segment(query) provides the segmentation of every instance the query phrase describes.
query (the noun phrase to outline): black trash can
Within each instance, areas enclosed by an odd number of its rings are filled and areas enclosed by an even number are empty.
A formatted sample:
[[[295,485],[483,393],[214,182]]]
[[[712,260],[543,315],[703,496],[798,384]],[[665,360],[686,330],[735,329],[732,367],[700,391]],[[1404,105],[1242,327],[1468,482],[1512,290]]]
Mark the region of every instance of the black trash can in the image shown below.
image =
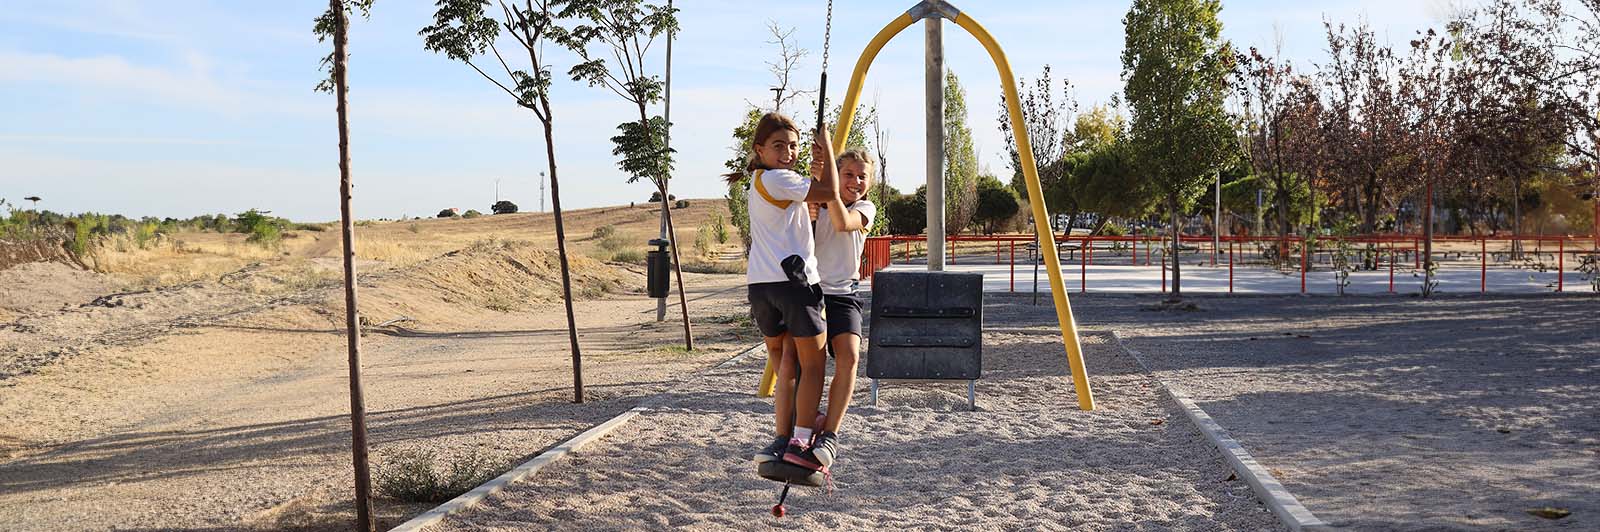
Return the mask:
[[[650,298],[667,298],[669,290],[671,265],[670,254],[668,250],[669,242],[664,239],[652,239],[647,243],[654,248],[647,251],[647,291]]]

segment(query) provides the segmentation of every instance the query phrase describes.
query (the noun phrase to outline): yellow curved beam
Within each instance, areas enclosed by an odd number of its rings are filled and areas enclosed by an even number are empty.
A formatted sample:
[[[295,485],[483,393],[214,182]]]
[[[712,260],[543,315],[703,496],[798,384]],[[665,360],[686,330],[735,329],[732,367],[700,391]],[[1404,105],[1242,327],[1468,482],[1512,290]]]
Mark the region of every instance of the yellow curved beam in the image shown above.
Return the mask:
[[[1054,244],[1053,231],[1042,194],[1042,189],[1025,123],[1019,105],[1019,98],[1013,74],[1004,52],[989,32],[964,12],[953,21],[972,34],[988,51],[997,68],[1008,106],[1012,131],[1015,136],[1041,253],[1045,259],[1059,326],[1062,332],[1080,408],[1084,410],[1094,410],[1094,402],[1087,374],[1076,324],[1062,279],[1058,255]]]
[[[1076,323],[1064,286],[1058,254],[1055,250],[1053,229],[1044,203],[1041,185],[1021,109],[1014,77],[1005,53],[987,29],[962,12],[953,20],[982,44],[996,65],[1008,106],[1012,131],[1015,135],[1040,249],[1046,263],[1048,276],[1057,316],[1068,358],[1079,404],[1082,410],[1093,410],[1095,405],[1087,373]],[[843,151],[852,125],[867,71],[875,58],[888,41],[917,21],[906,12],[890,23],[871,40],[857,62],[843,102],[842,112],[832,139],[835,153]],[[764,397],[772,395],[774,368],[768,366],[757,393]]]

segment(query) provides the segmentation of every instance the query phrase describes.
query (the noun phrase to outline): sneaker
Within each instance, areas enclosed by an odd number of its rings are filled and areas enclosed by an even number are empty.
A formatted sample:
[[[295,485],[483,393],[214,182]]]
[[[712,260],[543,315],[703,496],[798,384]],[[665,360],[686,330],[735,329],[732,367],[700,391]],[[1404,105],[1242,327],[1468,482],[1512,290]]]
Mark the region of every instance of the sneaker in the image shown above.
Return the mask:
[[[814,449],[797,439],[791,439],[782,458],[784,462],[814,471],[826,471],[827,467],[819,461],[814,453]]]
[[[826,467],[830,467],[835,460],[839,449],[838,436],[835,432],[822,432],[816,436],[811,449],[818,463]]]
[[[787,448],[790,440],[790,436],[777,436],[773,442],[766,447],[759,451],[753,456],[753,460],[758,464],[780,460]]]

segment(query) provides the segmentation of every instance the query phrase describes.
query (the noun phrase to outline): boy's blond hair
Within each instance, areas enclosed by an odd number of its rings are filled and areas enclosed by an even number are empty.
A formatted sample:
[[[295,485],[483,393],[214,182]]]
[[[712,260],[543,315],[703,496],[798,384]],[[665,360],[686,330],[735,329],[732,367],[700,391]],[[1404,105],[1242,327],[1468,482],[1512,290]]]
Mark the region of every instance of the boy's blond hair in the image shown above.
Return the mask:
[[[870,189],[875,182],[875,166],[873,157],[869,154],[865,148],[851,148],[839,154],[835,162],[837,167],[842,168],[847,161],[857,161],[862,163],[864,167],[864,173],[867,183],[865,188]]]

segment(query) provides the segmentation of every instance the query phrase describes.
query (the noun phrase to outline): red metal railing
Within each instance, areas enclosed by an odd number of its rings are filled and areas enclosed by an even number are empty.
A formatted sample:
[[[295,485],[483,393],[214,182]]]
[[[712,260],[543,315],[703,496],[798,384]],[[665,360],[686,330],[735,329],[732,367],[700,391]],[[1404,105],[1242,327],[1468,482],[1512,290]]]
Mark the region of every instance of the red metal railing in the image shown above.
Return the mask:
[[[1388,292],[1394,293],[1394,273],[1402,255],[1411,255],[1413,269],[1421,270],[1422,237],[1413,235],[1369,235],[1350,237],[1323,237],[1312,240],[1308,247],[1306,238],[1293,236],[1282,239],[1274,236],[1229,236],[1214,240],[1208,236],[1184,236],[1181,240],[1183,251],[1198,253],[1211,252],[1215,261],[1227,255],[1229,291],[1233,291],[1235,263],[1248,262],[1246,251],[1252,246],[1265,257],[1280,256],[1280,261],[1265,260],[1278,265],[1299,258],[1301,293],[1307,292],[1307,273],[1315,268],[1314,256],[1335,253],[1340,243],[1356,246],[1355,253],[1370,256],[1368,272],[1382,267],[1384,251],[1388,254]],[[1476,243],[1480,262],[1480,292],[1488,292],[1489,257],[1510,254],[1513,242],[1532,243],[1536,249],[1522,252],[1536,256],[1551,255],[1556,264],[1555,291],[1564,291],[1566,255],[1600,254],[1600,242],[1592,242],[1587,250],[1583,248],[1588,236],[1435,236],[1434,242],[1435,263],[1468,254],[1472,243]],[[1171,239],[1155,236],[1059,236],[1055,237],[1058,253],[1065,252],[1080,266],[1080,293],[1088,290],[1087,268],[1093,265],[1095,250],[1129,253],[1130,265],[1139,266],[1139,250],[1144,247],[1144,265],[1161,264],[1161,292],[1167,291],[1167,251]],[[894,244],[901,244],[898,255],[903,260],[911,260],[914,244],[927,242],[925,235],[869,237],[865,245],[860,273],[862,279],[871,279],[874,273],[891,265],[897,255]],[[973,250],[972,243],[994,243],[996,264],[1009,263],[1010,290],[1015,292],[1016,246],[1036,242],[1033,235],[947,236],[949,248],[947,256],[951,264],[957,264],[962,245]],[[1541,248],[1549,243],[1556,245],[1554,253]],[[1491,251],[1490,242],[1496,242],[1499,249]],[[1162,261],[1153,260],[1158,250]],[[1226,251],[1217,247],[1226,244]],[[1075,259],[1082,252],[1082,260]]]

